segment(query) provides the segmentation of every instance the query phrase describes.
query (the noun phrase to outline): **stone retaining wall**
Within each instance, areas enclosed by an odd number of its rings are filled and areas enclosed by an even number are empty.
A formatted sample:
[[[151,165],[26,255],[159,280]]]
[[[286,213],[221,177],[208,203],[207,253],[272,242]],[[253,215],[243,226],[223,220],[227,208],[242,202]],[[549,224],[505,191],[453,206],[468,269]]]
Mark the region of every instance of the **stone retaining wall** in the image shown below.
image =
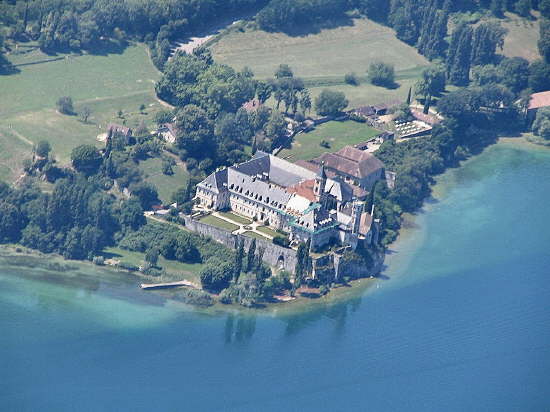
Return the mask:
[[[355,278],[373,276],[379,275],[384,261],[384,255],[374,256],[374,266],[370,270],[363,265],[360,265],[349,262],[343,262],[340,255],[335,254],[330,254],[313,260],[314,274],[316,267],[322,268],[325,272],[329,266],[334,268],[334,280],[338,279],[344,276]],[[236,250],[239,239],[243,239],[246,252],[254,238],[242,235],[235,235],[225,230],[199,221],[188,216],[184,216],[185,225],[188,229],[205,236],[208,236],[228,247]],[[283,268],[290,273],[294,273],[297,261],[297,255],[295,250],[274,244],[269,240],[256,239],[256,251],[259,247],[264,249],[263,261],[271,266]]]
[[[199,221],[188,216],[184,216],[185,225],[188,229],[205,236],[208,236],[232,249],[236,249],[238,239],[244,239],[245,252],[249,248],[250,244],[254,238],[242,235],[235,235],[225,230]],[[296,252],[295,250],[276,245],[269,240],[256,239],[256,251],[259,247],[264,249],[263,261],[271,266],[282,267],[290,273],[294,273],[297,261]]]

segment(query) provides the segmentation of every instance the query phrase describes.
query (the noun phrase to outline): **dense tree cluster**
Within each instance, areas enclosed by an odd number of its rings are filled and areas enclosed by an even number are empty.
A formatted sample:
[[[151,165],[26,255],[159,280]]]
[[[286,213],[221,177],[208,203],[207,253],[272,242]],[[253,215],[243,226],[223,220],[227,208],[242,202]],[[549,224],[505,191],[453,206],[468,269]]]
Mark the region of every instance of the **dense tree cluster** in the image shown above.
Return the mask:
[[[550,108],[546,107],[538,110],[535,121],[534,121],[532,129],[534,134],[543,138],[550,141]]]
[[[231,16],[242,10],[256,9],[266,4],[265,0],[119,0],[60,1],[50,0],[35,1],[14,0],[0,3],[0,20],[11,28],[9,36],[20,41],[29,38],[39,41],[41,48],[45,50],[92,48],[99,42],[102,36],[123,39],[131,37],[150,42],[155,53],[162,55],[161,62],[166,56],[166,43],[178,37],[182,37],[204,26],[206,22]]]
[[[237,72],[231,67],[213,62],[209,52],[205,51],[202,54],[199,50],[195,55],[177,54],[166,66],[163,76],[156,86],[157,94],[164,100],[176,106],[184,106],[192,103],[205,110],[211,117],[223,112],[236,112],[239,107],[255,95],[255,84],[248,71]]]
[[[491,75],[482,73],[474,77],[474,84],[446,94],[438,100],[437,109],[446,118],[443,122],[434,126],[431,137],[427,139],[415,139],[397,144],[391,141],[385,142],[376,154],[385,164],[388,169],[398,173],[394,190],[389,190],[384,183],[378,183],[370,194],[369,205],[375,204],[376,214],[382,221],[383,232],[382,243],[386,244],[394,240],[400,227],[400,216],[403,211],[409,212],[418,209],[429,194],[434,175],[438,174],[494,141],[498,132],[502,130],[520,130],[523,126],[522,115],[527,101],[519,90],[527,85],[526,62],[513,59],[504,59],[501,66],[492,66],[486,69],[496,72]],[[546,126],[550,126],[550,122],[541,115],[535,127],[544,131]],[[519,98],[521,106],[516,103]]]
[[[327,116],[333,116],[337,115],[343,111],[348,105],[348,101],[345,96],[343,92],[333,91],[329,89],[324,89],[315,100],[315,108],[316,112],[320,115]]]
[[[68,258],[75,259],[90,259],[107,245],[113,244],[115,233],[133,230],[144,224],[143,212],[140,206],[132,201],[121,201],[81,175],[73,175],[65,179],[58,180],[51,194],[42,192],[31,184],[18,189],[10,189],[5,184],[0,184],[0,242],[19,242],[24,245],[48,253],[57,252]]]
[[[255,80],[251,71],[246,68],[238,72],[228,66],[214,63],[208,51],[199,49],[192,55],[178,54],[167,64],[163,76],[157,85],[157,92],[160,97],[177,106],[173,112],[158,120],[174,120],[177,131],[177,146],[181,159],[186,161],[187,167],[191,174],[196,176],[206,174],[219,166],[228,165],[244,161],[249,157],[244,145],[251,145],[253,155],[257,149],[270,151],[284,143],[288,133],[286,116],[290,110],[295,117],[309,111],[312,105],[309,93],[301,79],[294,76],[291,68],[283,64],[276,71],[273,79],[262,81]],[[273,95],[277,109],[273,110],[262,104]],[[243,104],[252,101],[260,104],[253,109],[244,109]],[[284,104],[284,114],[278,110]]]
[[[497,62],[496,48],[502,48],[504,39],[505,32],[499,24],[495,23],[482,23],[474,29],[470,26],[466,24],[461,24],[453,31],[446,59],[447,75],[451,83],[457,85],[468,85],[469,79],[470,69],[472,65],[485,65]]]
[[[300,26],[333,19],[342,15],[349,8],[349,4],[347,0],[270,0],[268,4],[258,14],[256,19],[260,27],[267,31],[293,31]]]

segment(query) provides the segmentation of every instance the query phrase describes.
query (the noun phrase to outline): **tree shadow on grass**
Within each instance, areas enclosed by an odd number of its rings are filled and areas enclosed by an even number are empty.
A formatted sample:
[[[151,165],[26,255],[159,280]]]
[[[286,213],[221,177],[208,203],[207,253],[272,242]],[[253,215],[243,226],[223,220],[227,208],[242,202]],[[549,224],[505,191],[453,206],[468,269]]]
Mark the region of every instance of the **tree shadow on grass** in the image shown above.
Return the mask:
[[[346,26],[350,27],[354,25],[354,22],[352,18],[346,15],[339,15],[328,19],[320,18],[315,21],[308,24],[298,24],[288,28],[281,29],[280,32],[292,37],[302,37],[314,34],[319,34],[323,30],[335,29],[336,28]]]
[[[9,61],[5,56],[1,55],[0,56],[0,75],[11,75],[15,74],[20,73],[20,69],[18,68]]]
[[[101,41],[89,47],[87,51],[90,55],[105,56],[112,54],[120,54],[124,53],[125,49],[131,44],[123,39],[119,41],[110,39]]]
[[[390,90],[394,90],[398,89],[401,85],[398,83],[394,81],[395,82],[387,83],[378,83],[380,84],[370,83],[375,86],[384,88]]]

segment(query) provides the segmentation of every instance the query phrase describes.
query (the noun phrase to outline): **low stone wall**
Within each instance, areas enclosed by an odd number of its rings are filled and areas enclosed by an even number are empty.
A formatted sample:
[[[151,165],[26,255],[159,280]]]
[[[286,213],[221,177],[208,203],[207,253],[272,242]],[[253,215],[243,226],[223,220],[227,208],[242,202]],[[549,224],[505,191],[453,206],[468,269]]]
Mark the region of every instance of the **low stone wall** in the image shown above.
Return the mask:
[[[235,235],[225,230],[199,221],[188,216],[184,216],[185,225],[188,229],[205,236],[208,236],[232,249],[236,249],[238,239],[244,239],[245,252],[254,238],[242,235]],[[281,266],[290,273],[294,273],[297,261],[296,252],[295,250],[276,245],[269,240],[256,239],[256,251],[260,248],[264,249],[263,261],[272,266]]]

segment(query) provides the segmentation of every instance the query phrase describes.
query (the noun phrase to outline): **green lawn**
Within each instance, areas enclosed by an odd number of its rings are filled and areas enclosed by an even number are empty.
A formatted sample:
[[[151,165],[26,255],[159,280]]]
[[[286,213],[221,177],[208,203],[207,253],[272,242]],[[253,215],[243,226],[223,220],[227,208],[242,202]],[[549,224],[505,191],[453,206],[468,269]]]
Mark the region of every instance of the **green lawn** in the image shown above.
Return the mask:
[[[371,61],[379,60],[394,64],[398,71],[428,64],[427,60],[419,54],[415,49],[396,39],[395,34],[391,29],[366,19],[355,19],[352,26],[343,26],[332,29],[325,29],[316,34],[301,36],[290,36],[283,33],[270,33],[258,30],[248,30],[244,32],[235,31],[223,37],[210,47],[217,62],[228,64],[238,69],[249,66],[259,78],[272,77],[277,66],[282,63],[290,64],[296,75],[308,80],[326,76],[343,76],[348,72],[354,71],[361,75],[365,73]]]
[[[519,56],[525,58],[530,61],[533,61],[540,58],[537,43],[539,39],[539,19],[528,20],[512,13],[505,13],[505,20],[500,20],[502,26],[508,30],[504,43],[503,54],[509,57]]]
[[[278,156],[292,161],[303,159],[308,160],[318,156],[326,152],[334,152],[342,148],[347,145],[353,145],[367,140],[379,134],[379,131],[370,127],[365,124],[352,121],[336,122],[338,121],[331,121],[318,126],[314,131],[307,133],[301,133],[294,138],[291,149],[285,149],[280,152]],[[323,140],[330,142],[330,148],[321,147],[319,143]]]
[[[172,194],[174,192],[181,187],[185,187],[189,178],[188,172],[178,165],[173,167],[174,173],[173,175],[169,176],[162,173],[162,159],[158,158],[150,158],[139,163],[139,168],[143,172],[144,180],[155,185],[159,194],[160,200],[165,204],[170,203]]]
[[[232,232],[240,228],[239,227],[239,226],[233,224],[217,217],[210,215],[208,215],[200,219],[201,222]]]
[[[273,237],[282,235],[280,234],[274,230],[269,227],[265,226],[260,226],[256,228],[258,229],[257,230],[268,235],[269,236]]]
[[[36,142],[43,139],[48,140],[52,146],[54,154],[62,164],[67,164],[72,148],[83,143],[102,145],[97,139],[97,135],[104,132],[107,124],[111,122],[121,123],[125,121],[128,126],[135,127],[141,123],[152,124],[152,115],[162,107],[154,94],[154,82],[159,78],[159,74],[150,61],[145,46],[140,44],[130,46],[123,50],[105,50],[105,54],[95,55],[57,55],[63,59],[54,61],[44,61],[53,58],[37,50],[23,55],[8,55],[9,60],[17,66],[20,72],[12,75],[0,76],[0,88],[2,95],[0,102],[0,139],[12,140],[14,136],[23,142]],[[76,112],[85,105],[91,109],[92,114],[87,125],[76,116],[67,116],[56,113],[55,101],[62,95],[72,96]],[[9,166],[0,154],[0,174],[4,175]],[[13,154],[10,148],[9,157],[27,157],[14,149]],[[125,119],[118,119],[116,115],[119,109],[123,110]],[[145,113],[141,114],[138,107],[142,104],[146,105]]]
[[[257,233],[252,231],[247,231],[243,233],[245,234],[243,235],[250,237],[262,240],[266,240],[269,241],[269,239],[268,238]]]
[[[200,284],[199,273],[205,265],[203,264],[193,264],[183,263],[173,260],[167,260],[160,255],[157,266],[159,266],[169,274],[170,280],[178,280],[185,279]],[[140,252],[134,252],[115,247],[109,247],[104,249],[103,254],[107,258],[111,258],[119,260],[123,262],[138,266],[143,265],[145,254]]]
[[[232,220],[238,223],[247,225],[252,223],[252,220],[248,219],[248,218],[237,215],[235,213],[229,212],[218,212],[219,214]]]

